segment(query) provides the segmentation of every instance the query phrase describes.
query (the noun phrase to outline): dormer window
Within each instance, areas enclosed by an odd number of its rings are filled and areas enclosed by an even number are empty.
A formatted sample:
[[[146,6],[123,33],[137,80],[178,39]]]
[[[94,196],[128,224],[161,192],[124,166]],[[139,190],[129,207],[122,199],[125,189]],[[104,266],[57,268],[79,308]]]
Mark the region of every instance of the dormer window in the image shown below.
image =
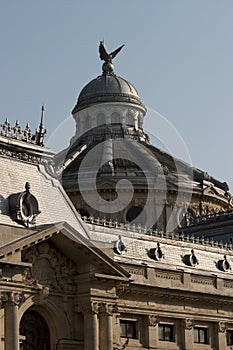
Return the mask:
[[[35,220],[37,215],[40,213],[39,209],[38,202],[35,196],[32,195],[30,191],[30,184],[26,181],[25,187],[25,191],[20,193],[14,194],[12,194],[9,198],[9,206],[12,219],[21,223],[26,226],[29,226],[35,224]]]

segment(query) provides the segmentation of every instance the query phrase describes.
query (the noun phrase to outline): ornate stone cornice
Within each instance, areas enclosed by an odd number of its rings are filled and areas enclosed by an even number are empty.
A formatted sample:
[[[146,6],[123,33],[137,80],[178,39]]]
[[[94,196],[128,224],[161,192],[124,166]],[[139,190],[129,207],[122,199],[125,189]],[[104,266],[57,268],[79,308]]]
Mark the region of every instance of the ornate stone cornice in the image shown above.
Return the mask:
[[[41,157],[29,153],[17,151],[13,151],[2,147],[0,147],[0,155],[1,155],[19,160],[21,160],[35,164],[39,164],[41,159]]]

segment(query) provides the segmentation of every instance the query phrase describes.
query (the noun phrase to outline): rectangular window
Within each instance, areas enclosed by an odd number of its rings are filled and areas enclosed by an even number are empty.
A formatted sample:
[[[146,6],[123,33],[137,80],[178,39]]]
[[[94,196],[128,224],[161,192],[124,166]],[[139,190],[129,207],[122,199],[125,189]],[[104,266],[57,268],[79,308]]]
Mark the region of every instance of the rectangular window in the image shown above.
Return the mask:
[[[208,344],[208,329],[203,327],[195,327],[194,330],[194,343]]]
[[[174,340],[174,325],[163,324],[159,324],[159,340],[162,341],[166,341],[173,342]]]
[[[233,345],[233,330],[227,330],[226,332],[227,344],[228,346]]]
[[[132,339],[136,339],[136,322],[134,321],[125,320],[121,320],[120,322],[121,332],[121,337],[132,338]]]

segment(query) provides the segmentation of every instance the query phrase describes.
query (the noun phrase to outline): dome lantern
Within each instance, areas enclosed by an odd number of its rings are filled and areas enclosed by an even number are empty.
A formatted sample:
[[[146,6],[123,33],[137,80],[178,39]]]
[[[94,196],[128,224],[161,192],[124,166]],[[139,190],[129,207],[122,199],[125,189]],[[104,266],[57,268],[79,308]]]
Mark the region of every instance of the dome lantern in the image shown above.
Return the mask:
[[[101,76],[99,76],[87,84],[82,90],[78,98],[77,103],[74,108],[72,112],[73,115],[82,110],[94,105],[102,103],[123,103],[133,105],[140,109],[145,116],[146,109],[140,98],[136,89],[131,83],[124,79],[114,74],[114,67],[112,63],[113,58],[120,52],[124,45],[120,46],[119,48],[108,54],[104,47],[103,42],[100,42],[99,49],[100,59],[104,61],[102,68],[103,71]]]

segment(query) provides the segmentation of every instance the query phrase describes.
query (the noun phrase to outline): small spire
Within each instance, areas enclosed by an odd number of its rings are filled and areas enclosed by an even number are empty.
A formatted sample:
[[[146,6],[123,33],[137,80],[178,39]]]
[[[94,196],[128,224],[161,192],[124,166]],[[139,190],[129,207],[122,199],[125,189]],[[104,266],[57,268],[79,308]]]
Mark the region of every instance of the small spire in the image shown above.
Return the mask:
[[[44,113],[45,107],[44,109],[44,104],[42,104],[41,113],[41,120],[39,128],[42,130],[44,127]]]
[[[36,145],[43,146],[44,146],[44,138],[46,134],[46,129],[44,129],[44,110],[45,112],[44,104],[42,104],[41,111],[41,118],[39,127],[36,129],[35,140]]]

